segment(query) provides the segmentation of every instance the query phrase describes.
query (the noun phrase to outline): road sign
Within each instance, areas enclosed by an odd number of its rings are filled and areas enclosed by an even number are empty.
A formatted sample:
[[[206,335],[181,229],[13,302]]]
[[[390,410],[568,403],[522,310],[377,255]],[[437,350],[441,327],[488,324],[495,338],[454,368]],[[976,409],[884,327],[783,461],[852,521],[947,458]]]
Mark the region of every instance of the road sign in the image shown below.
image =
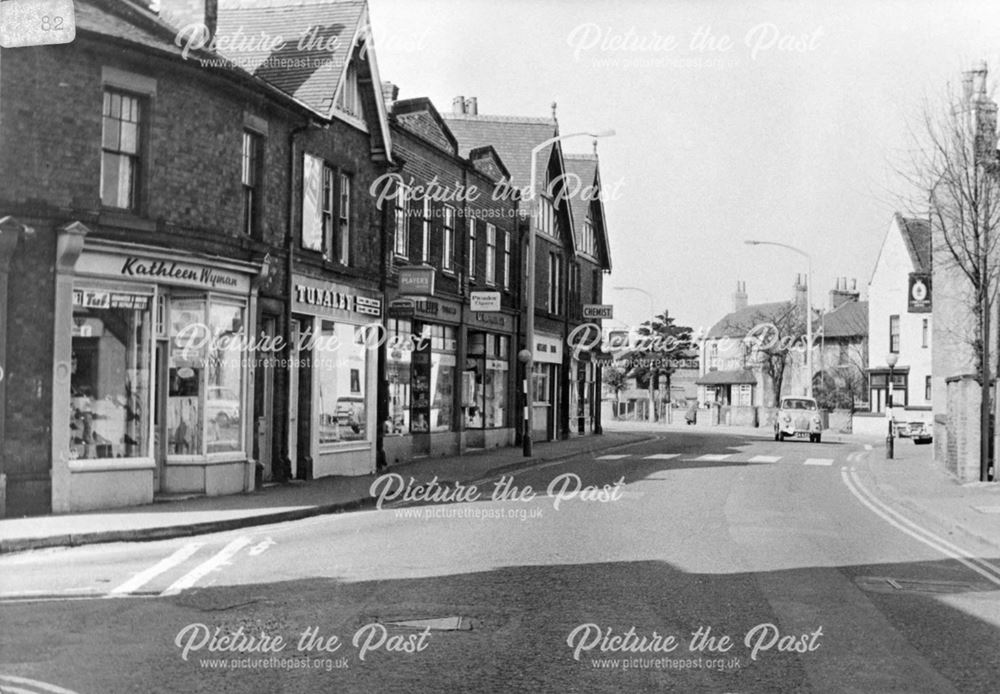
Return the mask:
[[[500,302],[501,296],[499,291],[472,291],[470,294],[470,307],[472,311],[493,312],[500,311],[501,307]]]
[[[583,319],[609,319],[613,318],[613,305],[584,304],[583,309]]]

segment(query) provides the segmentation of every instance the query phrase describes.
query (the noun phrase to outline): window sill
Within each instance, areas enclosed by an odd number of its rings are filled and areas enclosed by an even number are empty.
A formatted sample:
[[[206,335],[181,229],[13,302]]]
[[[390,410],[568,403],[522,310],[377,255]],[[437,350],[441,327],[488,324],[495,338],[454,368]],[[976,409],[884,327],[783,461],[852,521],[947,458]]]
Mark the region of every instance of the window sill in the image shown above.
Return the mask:
[[[155,469],[155,461],[151,458],[115,458],[93,459],[78,459],[68,460],[68,469],[73,473],[107,472]]]
[[[99,212],[98,223],[101,225],[139,231],[146,231],[151,232],[156,231],[157,226],[156,222],[143,217],[131,211],[112,208],[104,208]]]

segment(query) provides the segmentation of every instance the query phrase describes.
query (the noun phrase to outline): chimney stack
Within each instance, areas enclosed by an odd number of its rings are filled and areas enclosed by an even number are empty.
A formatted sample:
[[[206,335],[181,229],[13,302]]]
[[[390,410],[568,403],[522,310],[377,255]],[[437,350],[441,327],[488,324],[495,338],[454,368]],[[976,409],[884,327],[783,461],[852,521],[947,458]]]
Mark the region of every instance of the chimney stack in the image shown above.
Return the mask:
[[[857,290],[857,280],[852,278],[850,290],[848,287],[848,282],[846,277],[836,278],[836,287],[829,292],[830,310],[834,310],[845,303],[858,301],[860,294]]]
[[[748,305],[748,297],[746,291],[745,282],[738,281],[736,291],[732,296],[733,304],[733,312],[745,309]]]
[[[807,307],[807,297],[808,293],[807,278],[801,273],[796,275],[796,279],[793,289],[794,303],[803,307]]]
[[[463,96],[460,95],[453,98],[453,114],[460,115],[466,113],[466,102]]]
[[[159,0],[159,14],[162,19],[179,29],[192,24],[199,24],[205,26],[210,37],[214,37],[216,33],[218,16],[218,0]]]
[[[478,101],[477,97],[471,97],[465,101],[465,105],[466,113],[473,116],[478,115]]]
[[[382,81],[381,88],[382,96],[386,106],[387,111],[391,112],[394,102],[397,100],[399,92],[399,87],[390,81]]]

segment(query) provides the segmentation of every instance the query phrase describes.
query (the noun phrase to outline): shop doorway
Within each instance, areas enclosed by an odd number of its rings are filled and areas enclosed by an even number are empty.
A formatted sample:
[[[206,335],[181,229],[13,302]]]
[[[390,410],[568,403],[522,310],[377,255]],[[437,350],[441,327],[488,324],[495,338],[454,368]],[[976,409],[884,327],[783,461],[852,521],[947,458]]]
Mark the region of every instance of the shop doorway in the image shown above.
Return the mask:
[[[299,396],[299,365],[300,361],[299,346],[300,323],[299,319],[290,319],[290,337],[288,374],[289,380],[288,411],[287,441],[286,443],[290,468],[290,478],[295,480],[298,476],[298,444]]]
[[[273,433],[274,413],[273,407],[274,399],[274,366],[275,356],[272,350],[261,350],[256,385],[258,392],[256,399],[257,408],[255,412],[255,457],[261,467],[263,481],[270,481],[275,477],[273,449],[274,439]],[[273,345],[276,327],[276,318],[272,316],[264,316],[261,322],[261,333],[266,345]]]
[[[154,427],[153,436],[153,454],[155,463],[154,474],[154,493],[159,493],[161,489],[161,482],[166,461],[167,443],[166,413],[168,386],[167,378],[168,370],[168,342],[164,340],[157,340],[155,345],[154,362],[154,388],[155,400],[153,408]]]

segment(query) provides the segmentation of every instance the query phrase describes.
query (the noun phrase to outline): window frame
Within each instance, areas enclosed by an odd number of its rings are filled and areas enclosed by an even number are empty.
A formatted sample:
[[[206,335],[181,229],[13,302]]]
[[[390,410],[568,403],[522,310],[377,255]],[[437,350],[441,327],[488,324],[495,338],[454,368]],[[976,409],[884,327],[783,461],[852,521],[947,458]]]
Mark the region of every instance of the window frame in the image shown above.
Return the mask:
[[[426,263],[430,262],[431,238],[431,216],[432,214],[431,201],[429,197],[423,199],[422,219],[421,258],[421,262]]]
[[[337,215],[335,227],[335,240],[331,255],[334,261],[345,266],[350,264],[351,211],[352,189],[352,176],[343,170],[338,168],[336,172],[337,190],[336,194],[337,208]]]
[[[897,313],[889,316],[889,352],[895,354],[899,354],[900,350],[900,317]]]
[[[929,318],[922,318],[922,348],[929,348],[929,337],[930,333]]]
[[[243,193],[243,214],[242,233],[252,238],[260,238],[262,229],[261,219],[263,204],[262,197],[264,168],[263,164],[264,150],[264,135],[254,130],[244,127],[242,135],[241,182]],[[253,178],[248,183],[247,177]],[[250,146],[248,152],[248,142]]]
[[[409,255],[409,187],[404,183],[400,182],[395,199],[395,223],[393,252],[396,257],[408,259]]]
[[[455,225],[456,211],[454,206],[450,205],[444,205],[443,209],[442,262],[442,269],[449,272],[454,272],[455,258],[454,246],[455,244]]]
[[[488,285],[492,286],[496,284],[497,231],[495,226],[491,223],[486,223],[486,252],[485,281]]]
[[[510,276],[512,253],[512,241],[510,231],[504,231],[504,244],[503,283],[503,289],[509,291],[511,287]]]
[[[476,261],[477,243],[476,220],[474,216],[468,217],[468,257],[467,261],[468,269],[468,277],[470,281],[476,279]]]
[[[102,113],[100,174],[98,183],[101,207],[105,209],[135,213],[140,213],[142,209],[146,175],[145,168],[147,156],[146,147],[148,138],[146,124],[148,120],[148,95],[112,84],[104,83],[102,87]],[[131,153],[121,150],[121,126],[118,127],[118,149],[110,149],[104,144],[107,137],[106,125],[111,115],[104,112],[106,108],[110,109],[109,100],[115,96],[119,97],[119,105],[124,97],[135,101],[136,118],[135,123],[135,152]],[[128,204],[124,207],[106,203],[104,186],[105,178],[105,158],[108,154],[126,158],[130,161],[132,177]],[[119,117],[115,119],[119,123],[132,121],[123,121],[119,110]],[[120,182],[120,167],[116,182]]]

